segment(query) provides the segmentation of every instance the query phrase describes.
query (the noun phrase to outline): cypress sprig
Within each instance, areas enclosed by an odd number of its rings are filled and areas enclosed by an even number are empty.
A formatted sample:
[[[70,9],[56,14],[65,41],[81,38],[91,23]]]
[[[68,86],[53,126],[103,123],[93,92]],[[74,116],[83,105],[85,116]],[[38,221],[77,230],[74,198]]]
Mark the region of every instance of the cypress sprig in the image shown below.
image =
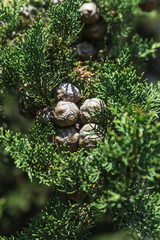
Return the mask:
[[[20,5],[21,5],[20,1],[15,1],[15,0],[11,2],[13,3],[8,4],[4,4],[4,1],[0,2],[0,21],[2,21],[2,24],[0,24],[0,29],[1,33],[0,40],[0,46],[6,44],[7,38],[11,37],[13,31],[14,31],[18,28],[19,24],[18,17],[19,19],[20,11]]]
[[[43,122],[40,116],[35,118],[35,124],[28,134],[16,133],[0,127],[0,142],[13,159],[17,167],[27,173],[32,182],[36,177],[39,182],[51,187],[52,191],[51,197],[40,214],[32,219],[28,226],[14,236],[7,238],[0,237],[4,240],[9,239],[50,239],[65,240],[90,239],[90,230],[100,221],[106,221],[110,218],[116,229],[130,229],[132,239],[141,239],[145,237],[155,240],[159,238],[160,206],[159,192],[160,176],[160,127],[159,118],[160,96],[160,86],[149,85],[143,75],[137,73],[141,70],[138,65],[142,59],[147,62],[149,54],[154,54],[159,44],[152,41],[142,40],[134,31],[134,19],[140,1],[114,0],[107,1],[101,0],[96,2],[100,10],[100,20],[105,30],[105,40],[98,43],[92,41],[96,49],[100,50],[98,54],[89,60],[79,63],[76,48],[79,39],[83,40],[80,35],[83,25],[80,21],[80,7],[82,2],[78,0],[65,0],[56,4],[51,4],[47,14],[47,22],[49,16],[49,25],[44,24],[40,16],[35,20],[20,42],[1,49],[0,60],[2,73],[0,81],[2,88],[12,94],[24,95],[30,98],[33,105],[40,109],[47,107],[54,109],[55,101],[53,94],[55,87],[62,82],[73,83],[80,89],[82,96],[79,106],[88,98],[97,97],[104,101],[103,111],[95,114],[98,126],[94,130],[98,136],[102,136],[95,149],[88,151],[82,148],[72,154],[65,146],[59,147],[54,146],[52,139],[60,130],[54,122]],[[11,17],[11,25],[15,27],[14,22]],[[18,13],[16,13],[14,20],[18,18]]]
[[[67,47],[73,43],[77,39],[77,35],[79,34],[81,30],[80,17],[79,9],[82,3],[78,0],[78,1],[69,0],[71,1],[64,1],[62,2],[58,5],[51,5],[48,14],[50,17],[50,31],[52,35],[53,33],[53,38],[57,43],[58,47],[60,47],[60,45]]]

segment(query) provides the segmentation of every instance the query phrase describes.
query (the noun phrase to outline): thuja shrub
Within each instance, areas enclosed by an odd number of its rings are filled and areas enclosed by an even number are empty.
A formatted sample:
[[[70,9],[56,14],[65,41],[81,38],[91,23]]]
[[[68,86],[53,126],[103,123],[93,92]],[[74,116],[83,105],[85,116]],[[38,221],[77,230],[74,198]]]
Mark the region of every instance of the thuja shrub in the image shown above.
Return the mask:
[[[109,218],[114,226],[114,230],[122,229],[129,230],[132,239],[145,239],[159,239],[160,233],[160,197],[159,193],[160,175],[160,125],[159,120],[160,94],[159,85],[148,84],[140,70],[148,59],[149,54],[154,56],[159,43],[141,39],[134,31],[136,16],[141,13],[142,4],[140,0],[133,1],[123,0],[95,1],[94,3],[75,0],[64,0],[62,1],[51,1],[46,12],[46,22],[42,20],[41,14],[34,20],[31,26],[22,37],[12,44],[2,44],[0,60],[2,74],[0,81],[3,93],[8,92],[12,95],[17,95],[17,103],[21,115],[29,119],[34,119],[35,124],[28,134],[17,133],[1,128],[0,133],[0,139],[1,143],[14,160],[17,167],[28,173],[30,180],[38,179],[40,183],[51,186],[53,193],[42,212],[31,220],[28,226],[14,236],[8,237],[1,237],[1,239],[91,239],[91,231],[98,222],[106,222]]]

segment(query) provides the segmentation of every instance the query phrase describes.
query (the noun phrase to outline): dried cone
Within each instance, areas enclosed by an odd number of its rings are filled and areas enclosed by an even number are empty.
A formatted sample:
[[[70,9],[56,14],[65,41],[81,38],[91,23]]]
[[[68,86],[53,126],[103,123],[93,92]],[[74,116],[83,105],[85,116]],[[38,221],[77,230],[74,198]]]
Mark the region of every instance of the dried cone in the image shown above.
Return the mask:
[[[73,152],[77,151],[78,147],[79,134],[76,129],[75,127],[69,127],[67,128],[63,128],[60,133],[56,136],[53,136],[52,140],[53,140],[54,145],[64,145],[66,146],[66,150],[70,150],[68,151]]]
[[[95,123],[97,120],[96,116],[94,116],[94,115],[102,113],[102,112],[105,107],[105,103],[101,100],[97,98],[93,98],[91,99],[87,99],[80,108],[80,124],[83,125],[84,125],[90,122],[91,123]],[[93,116],[90,115],[93,114]],[[100,120],[102,119],[97,119]]]
[[[82,59],[83,60],[89,60],[90,58],[91,57],[95,55],[95,53],[94,48],[92,44],[85,42],[81,42],[83,43],[80,43],[76,46],[77,50],[77,51],[79,55]]]
[[[150,12],[157,8],[157,0],[146,0],[145,3],[139,4],[140,7],[143,11]]]
[[[104,29],[103,25],[102,25],[99,23],[95,23],[95,24],[86,26],[83,28],[83,32],[82,32],[84,37],[89,40],[98,41],[103,39],[104,37]]]
[[[91,24],[96,23],[99,19],[99,10],[96,5],[95,3],[85,3],[81,6],[80,10],[81,16],[81,21],[86,24]]]
[[[61,127],[66,127],[71,126],[77,123],[78,121],[79,110],[75,103],[70,102],[60,101],[55,108],[54,115],[54,120],[57,125]]]
[[[28,96],[24,95],[22,96],[21,96],[19,100],[18,107],[20,114],[27,119],[32,119],[36,116],[37,110],[37,109],[33,104],[33,100],[31,100]]]
[[[95,128],[96,130],[98,126],[96,124],[90,123],[92,124],[88,124],[84,125],[80,131],[79,140],[79,147],[81,148],[85,148],[88,152],[91,148],[95,148],[97,144],[97,142],[102,140],[102,137],[98,136],[95,132]]]
[[[77,87],[70,83],[62,83],[57,87],[56,88],[54,94],[54,99],[55,97],[56,101],[65,101],[77,103],[81,98],[81,95],[79,89]]]
[[[47,123],[48,122],[52,122],[54,119],[54,110],[52,109],[46,108],[42,108],[44,109],[39,110],[37,114],[36,119],[38,119],[42,120],[42,121]]]

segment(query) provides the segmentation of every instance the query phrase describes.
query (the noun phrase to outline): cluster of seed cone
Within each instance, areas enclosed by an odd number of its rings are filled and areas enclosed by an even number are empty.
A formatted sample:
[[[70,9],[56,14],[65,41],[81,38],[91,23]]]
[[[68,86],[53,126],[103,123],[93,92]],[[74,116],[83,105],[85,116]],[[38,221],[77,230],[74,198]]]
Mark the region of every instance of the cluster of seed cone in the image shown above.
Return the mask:
[[[95,3],[93,2],[89,2],[91,3],[85,3],[80,7],[81,19],[82,23],[85,24],[83,29],[82,32],[82,37],[85,41],[82,42],[77,45],[77,51],[82,61],[83,60],[88,60],[96,55],[95,50],[93,44],[104,39],[105,31],[103,22],[100,18],[99,14],[100,12]],[[145,2],[140,4],[139,5],[142,11],[150,12],[155,9],[157,8],[157,0],[145,0]]]
[[[99,13],[99,9],[97,7],[95,3],[91,2],[92,3],[85,3],[81,6],[80,10],[81,16],[81,22],[85,24],[82,33],[82,38],[86,40],[85,41],[77,45],[77,51],[82,60],[86,60],[95,55],[95,52],[92,42],[96,42],[102,40],[103,40],[105,32],[104,29],[104,27],[100,19]]]
[[[55,90],[54,95],[55,101],[56,99],[57,104],[54,110],[52,110],[52,117],[54,122],[61,128],[59,134],[58,134],[52,138],[54,145],[65,145],[67,150],[74,152],[78,150],[78,148],[84,148],[87,150],[96,147],[97,141],[101,140],[101,137],[96,134],[95,130],[97,129],[96,121],[96,114],[97,112],[101,113],[103,111],[104,103],[100,99],[96,98],[88,99],[82,104],[80,108],[78,108],[77,104],[81,99],[81,95],[79,89],[70,83],[61,83]]]
[[[101,114],[104,109],[105,105],[103,101],[97,98],[88,99],[84,101],[84,103],[80,107],[76,106],[81,104],[81,95],[79,89],[71,83],[60,83],[56,88],[54,92],[54,98],[56,102],[56,105],[54,109],[45,108],[39,110],[36,114],[36,110],[32,107],[26,107],[23,103],[24,97],[21,98],[19,104],[19,110],[22,115],[27,118],[38,118],[45,122],[52,122],[58,126],[60,130],[58,134],[53,136],[52,140],[54,145],[64,146],[65,144],[65,149],[71,151],[69,152],[74,152],[78,150],[78,148],[84,148],[88,150],[95,147],[98,141],[101,140],[101,136],[96,134],[96,130],[99,126],[95,123],[100,120],[96,116]]]

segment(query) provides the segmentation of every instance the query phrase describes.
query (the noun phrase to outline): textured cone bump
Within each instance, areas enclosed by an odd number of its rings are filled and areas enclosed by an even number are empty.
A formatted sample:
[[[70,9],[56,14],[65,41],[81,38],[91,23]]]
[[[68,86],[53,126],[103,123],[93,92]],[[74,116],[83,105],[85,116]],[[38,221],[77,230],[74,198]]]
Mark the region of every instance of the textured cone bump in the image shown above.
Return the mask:
[[[81,95],[79,89],[72,84],[70,83],[61,83],[55,90],[54,95],[54,99],[55,97],[56,101],[65,101],[77,103],[81,98]]]
[[[96,23],[99,19],[99,9],[97,8],[95,3],[85,3],[81,6],[80,10],[81,14],[81,21],[86,24],[91,24]]]
[[[95,130],[98,126],[96,124],[92,123],[90,124],[88,124],[84,125],[80,131],[79,140],[79,147],[81,148],[85,148],[86,150],[90,150],[91,148],[95,148],[97,144],[97,142],[102,140],[102,137],[99,136],[95,133],[94,128]]]
[[[54,115],[54,119],[57,125],[61,127],[64,127],[71,126],[77,123],[78,122],[78,118],[79,110],[75,103],[70,102],[60,101],[55,108]]]
[[[101,100],[97,98],[93,98],[91,99],[87,99],[80,108],[80,121],[81,125],[87,124],[88,122],[95,123],[97,119],[96,120],[96,116],[91,116],[91,113],[95,114],[100,113],[101,113],[104,107],[105,107],[105,103]]]
[[[71,150],[69,151],[73,152],[77,151],[78,147],[79,134],[76,129],[75,127],[70,127],[66,128],[63,128],[60,133],[56,136],[53,136],[52,140],[53,140],[54,145],[65,145],[67,150]]]
[[[104,27],[99,23],[95,23],[95,24],[87,26],[87,24],[83,29],[83,35],[86,39],[91,40],[102,40],[104,37]]]
[[[77,51],[80,57],[85,60],[89,60],[91,56],[94,56],[94,48],[92,44],[85,42],[81,42],[83,43],[79,43],[76,48],[77,48]]]

